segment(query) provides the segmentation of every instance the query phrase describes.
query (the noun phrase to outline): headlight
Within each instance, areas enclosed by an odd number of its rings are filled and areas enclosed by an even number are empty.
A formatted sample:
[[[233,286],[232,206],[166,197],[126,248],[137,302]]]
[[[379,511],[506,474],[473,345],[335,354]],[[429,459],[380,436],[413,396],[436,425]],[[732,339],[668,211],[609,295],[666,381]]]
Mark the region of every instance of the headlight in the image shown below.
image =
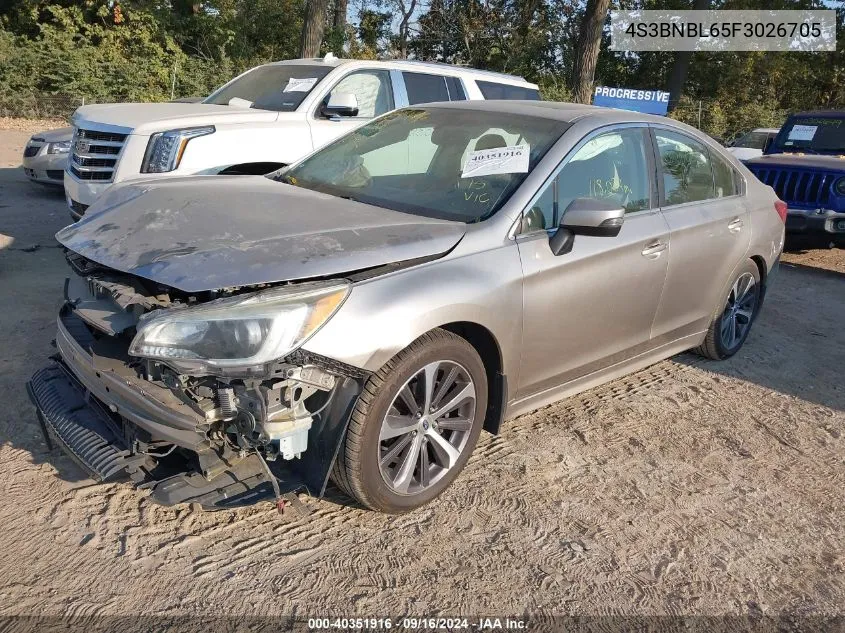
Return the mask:
[[[280,359],[299,347],[335,313],[349,292],[349,282],[293,285],[210,302],[197,307],[152,312],[142,317],[129,350],[130,355],[160,360],[189,372],[228,376],[247,375],[262,371],[267,363]]]
[[[61,142],[52,142],[48,144],[47,154],[59,154],[68,153],[70,149],[71,141],[63,141]]]
[[[163,173],[175,170],[179,165],[187,143],[194,138],[214,133],[214,126],[201,127],[171,130],[151,135],[143,161],[141,169],[141,173]]]
[[[834,189],[835,193],[839,196],[845,196],[845,177],[840,177],[834,184]]]

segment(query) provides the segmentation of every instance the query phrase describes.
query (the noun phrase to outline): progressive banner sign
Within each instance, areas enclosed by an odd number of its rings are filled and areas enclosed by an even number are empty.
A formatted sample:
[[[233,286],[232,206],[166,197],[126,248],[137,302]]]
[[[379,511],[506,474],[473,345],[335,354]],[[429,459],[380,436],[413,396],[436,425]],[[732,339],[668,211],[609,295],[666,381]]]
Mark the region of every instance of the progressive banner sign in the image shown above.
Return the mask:
[[[645,90],[611,87],[597,86],[593,98],[593,105],[622,109],[651,114],[666,115],[669,101],[669,93],[657,90]]]

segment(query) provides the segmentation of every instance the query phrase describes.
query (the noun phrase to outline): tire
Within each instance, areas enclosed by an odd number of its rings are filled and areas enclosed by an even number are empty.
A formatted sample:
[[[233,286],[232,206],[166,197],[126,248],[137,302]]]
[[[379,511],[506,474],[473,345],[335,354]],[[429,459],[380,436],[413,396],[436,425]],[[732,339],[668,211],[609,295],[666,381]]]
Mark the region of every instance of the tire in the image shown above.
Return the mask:
[[[734,278],[726,296],[714,313],[703,343],[693,351],[712,360],[724,360],[734,355],[744,344],[759,310],[761,294],[760,271],[753,261],[747,260]],[[753,285],[747,293],[743,293],[744,283],[749,279],[753,280]],[[734,319],[733,338],[730,337],[732,317]],[[735,301],[739,294],[739,302]],[[741,305],[742,309],[734,307]]]
[[[424,335],[394,357],[367,381],[355,406],[332,473],[332,479],[342,490],[368,508],[392,514],[408,512],[430,502],[445,490],[460,473],[473,450],[482,429],[487,406],[487,376],[483,362],[474,348],[464,339],[446,330],[436,329]],[[459,404],[441,415],[431,407],[426,415],[412,413],[412,406],[427,399],[441,407],[456,400]],[[428,375],[433,375],[431,395],[427,396],[425,387]],[[385,417],[391,412],[391,422],[397,421],[395,430]],[[474,391],[474,402],[466,395]],[[443,442],[449,443],[453,450],[447,450]],[[412,398],[400,398],[400,392]],[[406,476],[414,462],[410,478]]]

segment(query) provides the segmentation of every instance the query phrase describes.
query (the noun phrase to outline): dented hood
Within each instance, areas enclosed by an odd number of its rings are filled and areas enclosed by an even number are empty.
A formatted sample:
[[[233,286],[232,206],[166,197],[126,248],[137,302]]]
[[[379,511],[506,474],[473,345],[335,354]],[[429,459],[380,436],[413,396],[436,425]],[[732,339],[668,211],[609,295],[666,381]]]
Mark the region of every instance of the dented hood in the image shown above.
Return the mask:
[[[203,176],[142,182],[113,187],[90,208],[82,220],[63,229],[55,236],[63,246],[99,264],[189,292],[337,275],[386,264],[446,253],[462,238],[466,228],[463,223],[431,219],[355,202],[277,182],[261,176]]]

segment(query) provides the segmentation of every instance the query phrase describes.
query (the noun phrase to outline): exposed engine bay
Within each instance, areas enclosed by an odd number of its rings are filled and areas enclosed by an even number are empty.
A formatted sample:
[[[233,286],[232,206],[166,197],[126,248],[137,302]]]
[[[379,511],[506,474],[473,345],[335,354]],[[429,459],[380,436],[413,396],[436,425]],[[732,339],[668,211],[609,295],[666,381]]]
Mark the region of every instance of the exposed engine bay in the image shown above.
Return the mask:
[[[57,440],[101,481],[125,473],[139,485],[153,489],[153,499],[166,504],[194,501],[206,507],[231,507],[301,489],[321,496],[349,413],[367,375],[362,370],[297,349],[283,358],[254,368],[201,372],[190,354],[164,361],[131,354],[129,349],[143,324],[158,316],[237,297],[285,284],[229,288],[191,294],[128,274],[111,270],[68,250],[67,260],[75,273],[65,282],[65,304],[59,318],[57,366],[62,371],[32,381],[29,391],[36,401],[45,434]],[[92,437],[76,447],[81,430],[62,427],[62,420],[73,418],[73,410],[50,413],[44,403],[58,384],[66,391],[78,388],[85,403],[94,404],[111,436],[91,420],[76,423],[110,444],[119,444],[119,455],[103,472],[104,457],[83,453],[98,440]],[[253,336],[252,323],[233,333],[234,338]],[[62,394],[61,401],[74,401],[70,394]]]

